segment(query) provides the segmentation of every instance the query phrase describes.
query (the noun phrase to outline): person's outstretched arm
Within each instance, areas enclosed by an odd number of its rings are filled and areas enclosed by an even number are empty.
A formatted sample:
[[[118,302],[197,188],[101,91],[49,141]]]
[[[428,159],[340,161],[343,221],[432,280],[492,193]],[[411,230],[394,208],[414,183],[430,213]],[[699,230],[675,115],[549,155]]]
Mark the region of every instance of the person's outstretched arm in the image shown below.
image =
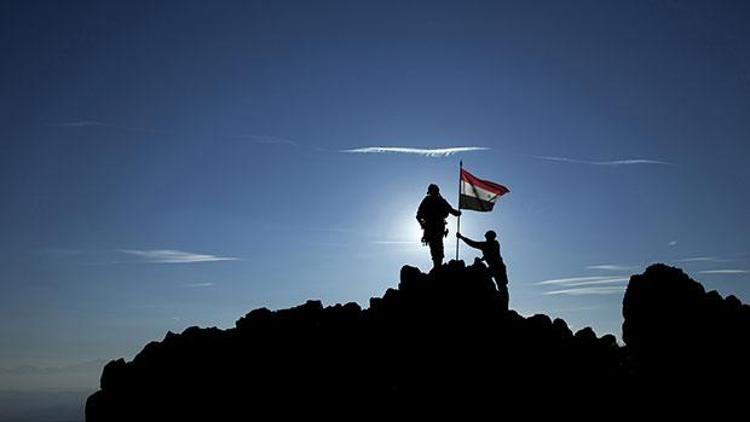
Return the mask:
[[[471,247],[481,250],[481,246],[482,242],[475,241],[464,236],[459,233],[457,233],[457,237],[465,242],[465,243]]]
[[[448,213],[453,215],[455,216],[459,216],[461,215],[461,211],[453,208],[446,199],[441,197],[443,207],[447,210]]]

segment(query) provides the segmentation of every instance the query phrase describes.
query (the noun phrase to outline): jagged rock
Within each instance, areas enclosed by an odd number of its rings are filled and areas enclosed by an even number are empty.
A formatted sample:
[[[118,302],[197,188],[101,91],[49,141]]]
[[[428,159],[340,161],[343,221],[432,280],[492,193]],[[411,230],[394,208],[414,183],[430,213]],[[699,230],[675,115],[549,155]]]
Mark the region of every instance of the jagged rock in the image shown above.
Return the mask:
[[[729,395],[738,391],[734,381],[746,380],[750,373],[750,307],[742,304],[733,295],[724,299],[715,291],[706,292],[699,283],[689,278],[682,270],[661,264],[656,264],[648,267],[644,274],[632,276],[623,300],[623,338],[627,345],[633,364],[634,374],[642,379],[642,384],[656,388],[667,386],[672,390],[690,394],[699,393],[704,401],[708,396],[720,395],[726,400]]]
[[[733,365],[743,366],[747,350],[748,307],[732,297],[724,299],[713,292],[707,293],[679,270],[653,265],[642,275],[632,277],[624,302],[625,323],[622,331],[628,347],[620,347],[612,334],[600,338],[588,327],[573,334],[565,321],[540,315],[525,318],[505,308],[485,266],[480,261],[469,267],[454,261],[425,275],[415,267],[402,267],[398,289],[388,289],[382,298],[372,298],[368,310],[353,303],[325,307],[318,301],[309,301],[297,307],[275,311],[259,308],[240,318],[232,330],[190,327],[180,334],[168,333],[162,341],[149,343],[130,363],[121,359],[105,365],[99,390],[87,400],[87,421],[210,420],[244,420],[272,413],[276,416],[330,417],[345,409],[391,417],[403,409],[437,412],[447,407],[479,410],[499,415],[553,413],[557,416],[601,415],[601,409],[636,409],[639,404],[658,405],[669,387],[650,397],[644,394],[653,375],[664,366],[672,373],[712,374],[722,383],[734,376]]]

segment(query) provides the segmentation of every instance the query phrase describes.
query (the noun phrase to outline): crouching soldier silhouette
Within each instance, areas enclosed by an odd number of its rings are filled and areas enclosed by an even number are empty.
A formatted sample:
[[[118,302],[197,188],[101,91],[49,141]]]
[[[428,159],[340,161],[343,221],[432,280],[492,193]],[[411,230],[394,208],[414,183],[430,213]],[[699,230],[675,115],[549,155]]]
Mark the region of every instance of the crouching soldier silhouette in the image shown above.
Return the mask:
[[[438,267],[442,264],[444,256],[443,238],[447,236],[446,219],[450,213],[455,216],[461,215],[461,212],[455,209],[441,196],[437,185],[431,184],[428,188],[427,195],[422,201],[418,209],[416,217],[423,231],[422,243],[429,245],[434,268]]]
[[[492,230],[485,232],[485,241],[475,241],[457,233],[457,237],[465,242],[469,246],[482,251],[483,255],[482,259],[487,265],[501,295],[504,309],[508,309],[509,297],[507,286],[508,283],[506,267],[501,256],[499,243],[496,239],[496,233]]]

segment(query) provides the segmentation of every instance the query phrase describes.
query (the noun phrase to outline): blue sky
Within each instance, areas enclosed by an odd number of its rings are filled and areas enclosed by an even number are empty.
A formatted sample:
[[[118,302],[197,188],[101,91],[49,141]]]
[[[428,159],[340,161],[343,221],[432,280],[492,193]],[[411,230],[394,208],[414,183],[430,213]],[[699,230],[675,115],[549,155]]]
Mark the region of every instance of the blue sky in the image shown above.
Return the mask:
[[[741,2],[602,1],[560,2],[257,2],[89,2],[4,2],[0,9],[0,300],[0,389],[96,387],[99,360],[134,355],[147,342],[192,325],[228,327],[253,307],[282,308],[316,297],[328,304],[351,301],[362,303],[396,285],[402,264],[430,267],[429,250],[419,244],[415,213],[429,183],[437,183],[455,206],[459,158],[470,172],[511,188],[491,214],[465,212],[461,231],[475,239],[488,229],[497,230],[509,270],[511,307],[523,314],[544,313],[565,318],[574,329],[590,325],[600,334],[620,332],[623,279],[656,261],[679,265],[709,288],[750,302],[749,186],[750,72],[748,5]],[[446,156],[398,152],[344,152],[365,147],[441,148],[483,147]],[[93,367],[90,379],[64,368]]]

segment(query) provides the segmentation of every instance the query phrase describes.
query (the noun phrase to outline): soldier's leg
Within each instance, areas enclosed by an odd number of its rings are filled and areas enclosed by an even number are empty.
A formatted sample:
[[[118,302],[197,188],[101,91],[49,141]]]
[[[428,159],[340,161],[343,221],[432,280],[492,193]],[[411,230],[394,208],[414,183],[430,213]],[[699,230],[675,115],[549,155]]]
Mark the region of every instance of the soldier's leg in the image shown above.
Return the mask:
[[[444,258],[444,251],[443,238],[439,237],[436,242],[437,243],[438,255],[438,260],[440,264],[441,265],[442,265]]]
[[[507,273],[507,269],[504,263],[502,262],[494,268],[492,268],[493,276],[497,284],[499,289],[502,287],[507,286],[508,282]]]
[[[438,267],[442,265],[444,254],[442,237],[434,236],[430,241],[430,247],[432,259],[434,267]]]
[[[503,285],[503,286],[499,288],[501,309],[505,310],[506,312],[509,308],[509,291],[508,293],[507,285]]]
[[[504,263],[500,263],[499,265],[491,269],[493,277],[497,286],[501,299],[501,305],[504,310],[508,310],[509,304],[509,294],[507,286],[508,282],[507,275],[507,271],[506,267]]]

